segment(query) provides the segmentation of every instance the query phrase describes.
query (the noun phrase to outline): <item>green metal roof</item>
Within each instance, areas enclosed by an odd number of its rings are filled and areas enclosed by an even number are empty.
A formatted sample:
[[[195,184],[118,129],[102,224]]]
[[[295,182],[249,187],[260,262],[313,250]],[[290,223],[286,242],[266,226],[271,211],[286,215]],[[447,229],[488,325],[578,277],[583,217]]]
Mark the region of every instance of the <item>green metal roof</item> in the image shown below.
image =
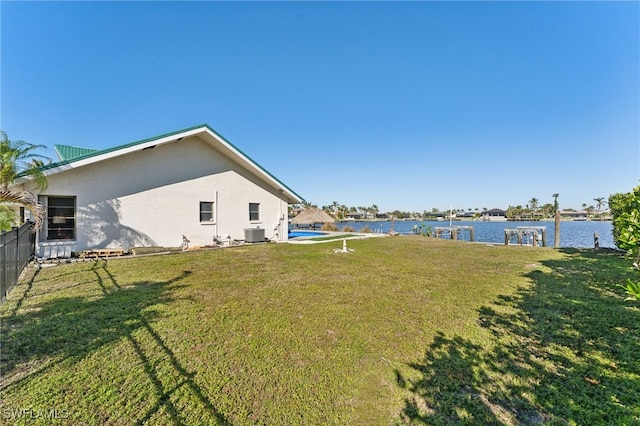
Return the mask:
[[[62,161],[68,161],[73,159],[77,157],[82,157],[99,151],[101,151],[97,149],[77,147],[64,145],[54,145],[54,149]]]
[[[122,145],[100,150],[92,150],[85,147],[86,152],[82,155],[72,157],[64,159],[58,162],[52,163],[43,167],[43,170],[51,169],[78,161],[100,155],[143,144],[151,141],[160,139],[185,132],[203,127],[206,127],[220,137],[223,138],[206,124],[204,125],[194,126],[192,127],[169,133]],[[228,143],[229,143],[226,139],[222,138]]]
[[[60,161],[46,165],[42,167],[43,171],[52,169],[78,161],[132,147],[156,140],[194,130],[201,128],[206,128],[242,155],[260,170],[270,177],[296,197],[304,201],[302,197],[286,185],[237,147],[213,129],[207,124],[199,125],[138,141],[101,150],[88,148],[83,148],[60,145],[53,146],[61,157]],[[62,147],[62,152],[58,151],[58,147]]]

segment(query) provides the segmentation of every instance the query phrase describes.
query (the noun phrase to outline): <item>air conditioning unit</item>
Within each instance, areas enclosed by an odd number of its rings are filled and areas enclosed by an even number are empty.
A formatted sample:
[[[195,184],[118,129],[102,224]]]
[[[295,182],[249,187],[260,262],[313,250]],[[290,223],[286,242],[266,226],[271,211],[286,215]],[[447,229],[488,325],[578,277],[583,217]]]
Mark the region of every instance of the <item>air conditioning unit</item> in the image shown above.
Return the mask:
[[[264,242],[265,240],[265,229],[261,228],[246,228],[248,229],[244,229],[245,237],[245,242],[249,243]]]

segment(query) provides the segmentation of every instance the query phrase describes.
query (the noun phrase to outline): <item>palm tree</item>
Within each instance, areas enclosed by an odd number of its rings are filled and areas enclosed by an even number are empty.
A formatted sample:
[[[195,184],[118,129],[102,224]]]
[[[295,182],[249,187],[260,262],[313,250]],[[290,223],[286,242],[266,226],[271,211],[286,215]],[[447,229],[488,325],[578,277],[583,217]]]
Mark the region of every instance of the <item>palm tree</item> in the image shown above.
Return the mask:
[[[532,217],[535,221],[535,217],[537,210],[539,200],[536,198],[531,198],[533,199],[529,200],[529,206],[527,207],[530,207],[532,215]]]
[[[16,141],[11,141],[5,132],[0,130],[0,203],[16,203],[22,205],[33,214],[37,227],[40,227],[44,218],[44,207],[39,203],[34,195],[27,191],[9,187],[22,177],[33,180],[36,188],[41,191],[47,188],[47,179],[43,172],[44,161],[49,159],[33,152],[44,147],[43,145],[35,145],[20,140]]]
[[[338,219],[338,209],[340,204],[336,201],[333,201],[328,207],[327,213],[328,213],[334,217],[336,219]]]
[[[600,210],[604,203],[605,198],[601,197],[597,197],[599,198],[595,198],[594,201],[596,201],[597,205],[598,214],[599,212],[600,214]]]
[[[346,205],[342,204],[338,207],[339,215],[340,213],[340,218],[343,219],[347,216],[349,209]]]
[[[559,206],[558,201],[559,193],[556,193],[552,194],[552,196],[554,198],[553,211],[554,213],[558,210]]]

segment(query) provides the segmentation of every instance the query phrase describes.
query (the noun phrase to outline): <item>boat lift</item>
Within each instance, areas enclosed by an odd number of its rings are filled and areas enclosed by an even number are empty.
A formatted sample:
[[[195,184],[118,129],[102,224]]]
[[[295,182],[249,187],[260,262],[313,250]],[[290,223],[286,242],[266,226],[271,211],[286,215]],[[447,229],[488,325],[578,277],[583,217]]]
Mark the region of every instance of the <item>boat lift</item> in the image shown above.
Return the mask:
[[[515,228],[505,228],[505,245],[511,245],[530,246],[534,247],[539,246],[546,247],[546,227],[542,226],[540,227],[522,226]]]
[[[473,242],[474,240],[474,226],[450,226],[448,227],[434,227],[433,238],[449,238],[453,240],[457,240],[462,237],[464,233],[468,233],[468,241]]]

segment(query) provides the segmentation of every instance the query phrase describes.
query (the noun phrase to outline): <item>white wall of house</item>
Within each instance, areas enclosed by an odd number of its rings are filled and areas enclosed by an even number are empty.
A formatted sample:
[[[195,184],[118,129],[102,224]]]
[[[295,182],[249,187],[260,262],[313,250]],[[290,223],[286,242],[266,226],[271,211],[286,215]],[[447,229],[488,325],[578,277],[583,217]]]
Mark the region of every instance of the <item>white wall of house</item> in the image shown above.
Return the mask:
[[[265,228],[265,237],[284,241],[287,237],[287,202],[277,189],[270,186],[238,164],[232,161],[196,135],[184,139],[63,171],[48,176],[48,189],[39,194],[49,196],[76,196],[76,241],[46,241],[45,233],[41,232],[38,241],[39,255],[47,257],[68,256],[71,251],[79,251],[90,248],[129,248],[144,246],[176,247],[182,244],[182,234],[189,239],[191,246],[212,244],[215,238],[222,240],[244,239],[244,228]],[[200,202],[214,202],[214,221],[200,222]],[[260,220],[250,221],[249,203],[260,204]]]

